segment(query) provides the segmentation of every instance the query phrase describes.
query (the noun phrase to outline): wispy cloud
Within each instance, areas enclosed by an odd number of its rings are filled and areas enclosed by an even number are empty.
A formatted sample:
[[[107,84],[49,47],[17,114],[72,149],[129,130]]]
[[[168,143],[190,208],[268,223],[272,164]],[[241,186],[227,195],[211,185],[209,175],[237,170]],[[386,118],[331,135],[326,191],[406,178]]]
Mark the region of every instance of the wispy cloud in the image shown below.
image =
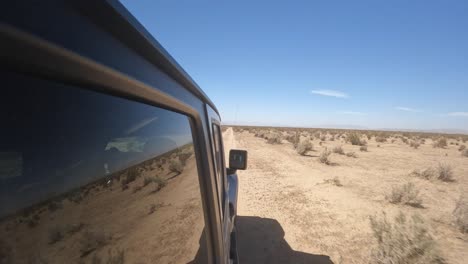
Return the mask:
[[[362,116],[367,115],[369,114],[363,112],[349,111],[344,111],[339,113],[342,113],[340,114],[354,115],[358,115]]]
[[[340,91],[332,90],[311,90],[310,92],[311,94],[315,94],[325,96],[335,97],[340,98],[347,98],[349,97],[347,94]]]
[[[401,111],[414,112],[423,112],[422,110],[406,107],[398,106],[394,108]]]
[[[468,117],[468,112],[451,112],[447,114],[448,116],[463,117]]]

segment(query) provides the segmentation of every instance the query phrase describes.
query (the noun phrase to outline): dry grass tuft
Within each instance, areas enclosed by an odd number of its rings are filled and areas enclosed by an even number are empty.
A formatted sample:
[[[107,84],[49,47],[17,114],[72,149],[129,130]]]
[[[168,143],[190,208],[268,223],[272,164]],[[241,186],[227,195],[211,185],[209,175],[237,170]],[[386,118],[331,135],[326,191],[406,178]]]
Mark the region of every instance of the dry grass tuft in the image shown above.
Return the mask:
[[[342,147],[343,146],[335,146],[332,151],[334,151],[332,152],[340,155],[345,155],[345,153]]]
[[[282,142],[282,136],[280,134],[276,133],[272,133],[268,136],[267,141],[267,143],[270,144],[281,144]]]
[[[445,182],[451,182],[455,181],[452,167],[450,165],[446,164],[439,164],[438,168],[437,169],[437,179],[438,179]]]
[[[181,161],[177,158],[178,159],[174,159],[170,160],[169,166],[169,170],[172,172],[179,174],[183,172],[184,167]]]
[[[360,135],[357,133],[350,133],[347,137],[347,139],[345,139],[353,145],[357,145],[362,146],[366,144],[367,143],[363,140],[361,140]]]
[[[447,147],[447,141],[446,139],[442,137],[442,138],[437,139],[439,140],[434,141],[433,146],[435,148],[443,148]]]
[[[436,242],[429,233],[429,229],[422,218],[418,215],[414,215],[409,218],[401,212],[390,222],[384,212],[381,218],[370,216],[370,225],[377,243],[375,248],[371,250],[371,259],[370,263],[385,264],[427,264],[446,263],[440,255],[438,251]]]
[[[387,142],[387,139],[385,137],[381,136],[377,136],[375,139],[376,142],[383,143]]]
[[[332,152],[327,149],[326,149],[320,154],[319,159],[319,161],[324,164],[329,165],[331,164],[331,162],[329,158]]]
[[[419,196],[419,192],[416,188],[415,184],[410,182],[401,186],[393,186],[392,189],[391,193],[386,196],[386,198],[390,203],[399,204],[403,204],[408,205],[414,207],[422,207],[422,200]]]
[[[346,153],[347,158],[348,157],[357,158],[358,157],[356,153],[354,152],[350,152]]]
[[[415,170],[409,175],[411,175],[428,180],[435,178],[436,172],[433,168],[428,168],[420,171],[416,170]]]
[[[313,144],[309,141],[311,140],[306,139],[301,141],[297,144],[296,151],[297,153],[303,156],[309,151],[313,150]]]
[[[409,144],[411,148],[412,147],[416,149],[417,149],[420,145],[421,144],[415,141],[411,141]]]
[[[461,232],[466,233],[468,233],[468,196],[465,192],[459,199],[456,204],[456,205],[455,209],[453,213],[455,218],[455,221]]]
[[[324,180],[324,183],[330,184],[340,187],[344,186],[343,185],[338,177],[337,176],[332,179],[328,179]]]
[[[367,152],[368,150],[367,146],[362,146],[358,149],[362,152]]]

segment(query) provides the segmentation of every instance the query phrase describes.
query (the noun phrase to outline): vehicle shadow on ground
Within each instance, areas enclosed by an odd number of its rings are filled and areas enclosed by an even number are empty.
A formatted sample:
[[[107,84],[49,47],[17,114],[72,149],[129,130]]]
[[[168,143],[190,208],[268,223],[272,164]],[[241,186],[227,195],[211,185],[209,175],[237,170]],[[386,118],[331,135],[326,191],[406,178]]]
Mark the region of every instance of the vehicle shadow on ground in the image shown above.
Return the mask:
[[[328,264],[333,264],[329,256],[323,255],[316,255],[293,250],[284,238],[285,233],[278,221],[274,219],[248,216],[237,216],[237,232],[239,263],[245,264],[276,263],[305,263]]]

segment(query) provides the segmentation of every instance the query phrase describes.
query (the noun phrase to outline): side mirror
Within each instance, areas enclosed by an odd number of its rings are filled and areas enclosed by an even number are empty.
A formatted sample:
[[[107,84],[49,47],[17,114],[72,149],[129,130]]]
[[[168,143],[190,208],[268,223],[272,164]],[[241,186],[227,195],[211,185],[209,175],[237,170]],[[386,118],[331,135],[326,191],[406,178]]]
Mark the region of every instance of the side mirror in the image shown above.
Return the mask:
[[[229,153],[229,169],[233,170],[237,170],[237,169],[241,170],[245,170],[247,167],[247,152],[248,151],[244,150],[231,149]]]

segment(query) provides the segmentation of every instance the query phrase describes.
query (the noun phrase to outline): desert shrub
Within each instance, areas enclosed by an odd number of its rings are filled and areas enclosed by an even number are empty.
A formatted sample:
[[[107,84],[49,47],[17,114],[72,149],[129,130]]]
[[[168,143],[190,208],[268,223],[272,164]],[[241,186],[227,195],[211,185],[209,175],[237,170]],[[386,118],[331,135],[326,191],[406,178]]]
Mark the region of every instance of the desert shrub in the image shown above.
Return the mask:
[[[329,160],[329,156],[330,156],[332,152],[326,149],[320,154],[319,159],[319,160],[322,164],[323,163],[327,165],[330,165],[331,163],[330,158]]]
[[[127,174],[125,178],[123,179],[122,184],[128,184],[136,180],[136,179],[139,174],[138,169],[134,167],[127,170]]]
[[[346,154],[347,157],[357,158],[357,154],[354,152],[349,152],[347,153]]]
[[[421,145],[419,143],[415,141],[411,141],[409,145],[411,146],[409,147],[412,147],[416,149]]]
[[[59,209],[63,208],[62,202],[60,201],[51,201],[48,205],[48,210],[51,212],[53,212]]]
[[[347,137],[347,141],[351,143],[353,145],[358,145],[360,146],[365,145],[364,141],[362,141],[359,134],[357,133],[350,133]]]
[[[459,199],[456,204],[456,205],[455,209],[453,213],[455,218],[455,221],[460,230],[464,233],[468,233],[468,196],[465,192]]]
[[[368,151],[367,146],[360,146],[359,150],[363,152],[364,152]]]
[[[276,133],[270,133],[270,134],[267,139],[267,143],[270,144],[281,144],[282,142],[282,138],[280,134]]]
[[[439,140],[434,141],[433,146],[435,148],[443,148],[447,147],[447,141],[446,139],[442,137],[442,138],[437,139]]]
[[[144,187],[148,185],[153,182],[153,178],[149,177],[145,177],[143,183],[143,185]]]
[[[391,143],[394,143],[396,140],[395,139],[391,139]]]
[[[300,142],[300,137],[298,132],[295,132],[295,133],[288,135],[287,135],[285,139],[289,142],[292,143],[295,148],[297,148],[297,147]]]
[[[377,147],[381,147],[379,143],[377,146]]]
[[[170,171],[178,174],[182,173],[184,167],[182,163],[179,159],[172,159],[169,164],[169,169]]]
[[[462,151],[466,149],[466,146],[464,145],[459,145],[461,146],[457,149],[460,151]]]
[[[468,157],[468,149],[466,149],[462,151],[462,156],[467,157]]]
[[[76,191],[71,194],[70,195],[68,198],[70,201],[78,204],[83,200],[83,196],[82,195],[79,191]]]
[[[154,178],[155,188],[154,192],[158,192],[159,191],[167,185],[167,181],[163,179],[158,176],[159,177]]]
[[[411,175],[422,178],[428,180],[435,178],[436,172],[433,168],[428,168],[421,171],[416,170],[411,173]]]
[[[48,240],[49,244],[53,244],[63,239],[64,235],[64,228],[61,226],[54,226],[48,230]]]
[[[419,196],[419,192],[416,188],[414,184],[410,182],[401,186],[393,186],[390,194],[386,195],[386,198],[390,203],[399,204],[399,203],[415,207],[421,207],[422,203],[422,201],[420,197]]]
[[[109,238],[103,231],[99,230],[88,230],[84,232],[80,241],[80,252],[82,256],[86,255],[93,251],[106,245],[109,240]]]
[[[400,212],[393,221],[389,221],[385,213],[380,217],[370,217],[371,230],[376,241],[376,245],[371,251],[371,258],[370,263],[385,264],[427,264],[446,263],[440,255],[438,251],[436,242],[429,233],[429,229],[422,218],[418,214],[408,218],[404,214]]]
[[[375,139],[376,142],[382,143],[387,142],[387,139],[385,137],[381,136],[377,136]]]
[[[185,165],[187,160],[191,157],[192,153],[191,151],[189,152],[187,152],[179,153],[178,157],[179,159],[183,166],[184,165]]]
[[[326,141],[326,136],[321,136],[320,139],[322,141]]]
[[[335,146],[332,151],[332,152],[337,154],[344,155],[345,153],[342,147],[343,146]]]
[[[408,144],[408,139],[405,137],[401,137],[401,139],[403,143]]]
[[[301,155],[305,155],[307,152],[312,150],[313,148],[313,144],[307,139],[299,142],[296,148],[296,152]]]
[[[343,185],[338,177],[337,176],[331,179],[327,179],[323,182],[325,183],[332,184],[339,187],[342,187]]]
[[[451,166],[447,164],[439,164],[438,168],[437,169],[437,179],[441,180],[442,181],[449,182],[454,181],[454,177],[453,170]]]

